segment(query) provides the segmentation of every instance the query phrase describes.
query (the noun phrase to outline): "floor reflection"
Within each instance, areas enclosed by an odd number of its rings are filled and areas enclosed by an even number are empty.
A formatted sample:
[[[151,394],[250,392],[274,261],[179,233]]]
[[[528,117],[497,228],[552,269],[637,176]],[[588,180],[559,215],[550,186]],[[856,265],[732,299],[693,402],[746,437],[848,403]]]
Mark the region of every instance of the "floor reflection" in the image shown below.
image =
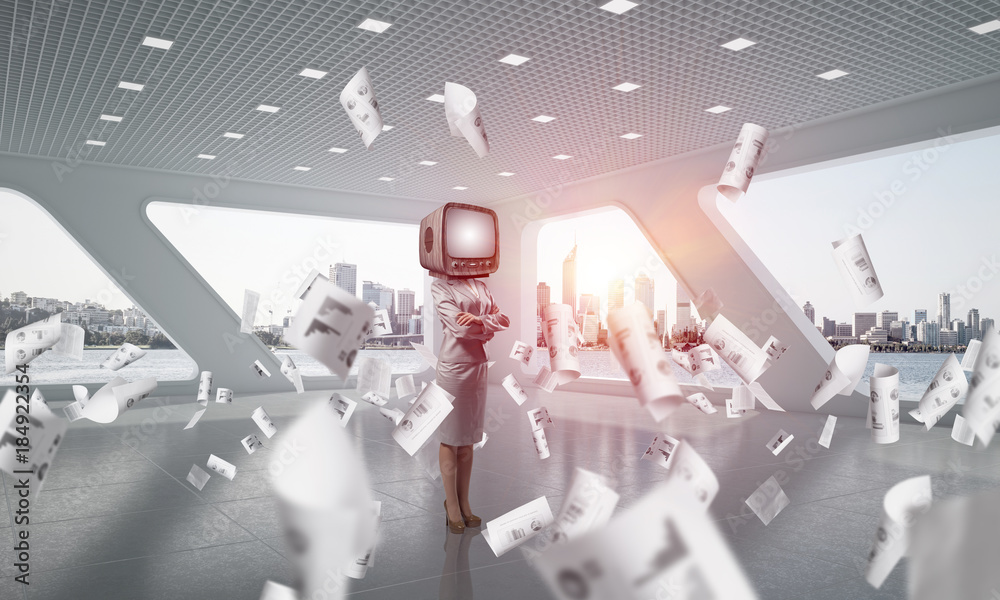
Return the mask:
[[[451,534],[446,527],[443,529],[445,537],[444,545],[445,557],[439,588],[439,600],[471,600],[473,596],[473,589],[471,573],[469,569],[469,549],[473,539],[481,533],[476,529],[468,529],[462,534]]]

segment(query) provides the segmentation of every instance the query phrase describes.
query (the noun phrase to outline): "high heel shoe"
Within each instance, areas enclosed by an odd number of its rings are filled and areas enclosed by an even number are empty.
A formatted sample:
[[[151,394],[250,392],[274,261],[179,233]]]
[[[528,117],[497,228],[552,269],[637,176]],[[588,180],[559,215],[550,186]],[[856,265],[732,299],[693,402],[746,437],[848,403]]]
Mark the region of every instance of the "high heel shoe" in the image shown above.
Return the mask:
[[[462,512],[462,516],[465,526],[469,527],[476,528],[480,527],[482,523],[482,519],[474,514],[466,515]]]
[[[447,510],[447,502],[445,499],[444,505],[446,513],[446,523],[451,533],[458,534],[464,533],[466,527],[463,515],[463,521],[452,521],[448,515]]]

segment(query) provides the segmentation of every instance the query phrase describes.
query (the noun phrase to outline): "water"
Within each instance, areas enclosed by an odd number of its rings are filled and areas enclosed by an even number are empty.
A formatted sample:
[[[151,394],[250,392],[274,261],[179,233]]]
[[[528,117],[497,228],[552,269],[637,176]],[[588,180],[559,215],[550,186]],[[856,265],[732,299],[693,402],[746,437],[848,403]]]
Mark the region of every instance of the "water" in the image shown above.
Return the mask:
[[[106,383],[118,374],[131,381],[155,376],[158,381],[184,381],[197,377],[197,369],[193,360],[183,350],[173,349],[150,349],[144,357],[116,372],[100,368],[100,365],[115,349],[84,349],[82,362],[68,357],[46,352],[27,365],[31,384],[41,384],[68,383],[73,384]],[[16,373],[0,377],[0,385],[14,385]],[[4,360],[4,351],[0,349],[0,361]]]

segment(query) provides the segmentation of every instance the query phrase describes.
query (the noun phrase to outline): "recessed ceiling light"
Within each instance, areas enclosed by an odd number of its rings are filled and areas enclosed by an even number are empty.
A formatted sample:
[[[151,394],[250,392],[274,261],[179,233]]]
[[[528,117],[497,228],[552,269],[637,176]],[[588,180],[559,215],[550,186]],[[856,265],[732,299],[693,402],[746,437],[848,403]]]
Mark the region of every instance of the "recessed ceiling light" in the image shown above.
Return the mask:
[[[388,125],[383,125],[382,130],[383,131],[388,131],[392,129],[393,129],[394,126]]]
[[[731,110],[731,108],[720,105],[710,108],[705,111],[715,114],[719,114]]]
[[[204,154],[199,154],[198,153],[197,158],[201,159],[212,160],[216,159],[216,155]]]
[[[327,71],[323,71],[307,68],[298,74],[301,76],[303,76],[316,79],[320,79],[327,75]]]
[[[738,51],[748,47],[756,44],[757,43],[740,37],[721,45],[723,47],[731,50]]]
[[[572,158],[570,155],[565,155],[561,154],[553,157],[554,159],[561,160],[566,160]]]
[[[378,181],[382,181],[389,182],[394,180],[394,178],[390,177],[380,177],[379,176]]]
[[[514,175],[514,173],[510,172],[502,172],[498,174],[500,176],[509,177]]]
[[[278,112],[281,108],[279,107],[267,105],[262,104],[257,107],[257,110],[260,111],[272,113]]]
[[[146,36],[142,43],[143,45],[166,50],[170,49],[173,43],[173,41],[157,38],[149,36]]]
[[[445,100],[444,96],[439,94],[434,94],[426,98],[426,100],[434,102],[443,103]]]
[[[836,79],[843,76],[848,75],[848,73],[839,69],[835,69],[830,71],[819,74],[818,73],[818,77],[828,80]]]
[[[299,171],[308,171],[312,168],[311,167],[303,166],[296,166],[292,169]]]
[[[330,152],[337,153],[346,153],[347,149],[337,147],[333,147],[329,149]]]
[[[625,0],[613,0],[599,7],[600,8],[616,14],[621,14],[630,10],[639,4]]]
[[[391,23],[384,22],[369,18],[366,18],[358,27],[358,28],[379,33],[383,32],[391,26]]]
[[[111,121],[112,122],[121,122],[123,117],[106,114],[102,114],[100,117],[101,120]]]
[[[544,115],[540,115],[535,117],[531,120],[538,122],[545,123],[555,120],[555,117],[548,116]]]
[[[978,34],[984,34],[999,30],[1000,30],[1000,20],[994,20],[969,28],[969,29],[974,32]]]
[[[499,60],[499,62],[516,66],[522,64],[530,59],[526,57],[521,56],[514,54],[510,54]]]
[[[460,191],[467,190],[468,188],[464,186],[456,186],[451,189],[455,190],[459,190]]]
[[[625,82],[613,87],[612,89],[625,92],[629,92],[642,87],[636,84]]]
[[[121,81],[118,87],[124,89],[135,91],[142,91],[145,85],[140,84],[123,81]]]
[[[231,132],[226,132],[223,137],[235,139],[242,139],[244,136],[244,134],[237,133]]]
[[[643,136],[641,135],[643,134],[633,133],[626,133],[626,134],[619,136],[622,138],[632,140],[632,139],[636,139]]]
[[[95,140],[88,140],[87,139],[86,144],[90,145],[99,146],[105,146],[107,142]]]
[[[421,161],[418,163],[419,165],[430,166],[436,165],[438,163],[435,161],[431,161],[423,160],[425,161]]]

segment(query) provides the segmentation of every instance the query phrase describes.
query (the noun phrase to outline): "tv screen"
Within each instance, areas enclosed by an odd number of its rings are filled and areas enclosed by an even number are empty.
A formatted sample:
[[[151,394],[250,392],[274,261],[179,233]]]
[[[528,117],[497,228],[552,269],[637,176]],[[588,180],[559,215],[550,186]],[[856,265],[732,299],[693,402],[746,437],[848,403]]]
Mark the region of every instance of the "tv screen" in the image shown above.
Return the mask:
[[[445,218],[445,229],[447,237],[446,249],[449,257],[461,259],[488,258],[494,255],[496,248],[496,234],[493,214],[489,213],[456,208],[452,208],[447,211]]]

